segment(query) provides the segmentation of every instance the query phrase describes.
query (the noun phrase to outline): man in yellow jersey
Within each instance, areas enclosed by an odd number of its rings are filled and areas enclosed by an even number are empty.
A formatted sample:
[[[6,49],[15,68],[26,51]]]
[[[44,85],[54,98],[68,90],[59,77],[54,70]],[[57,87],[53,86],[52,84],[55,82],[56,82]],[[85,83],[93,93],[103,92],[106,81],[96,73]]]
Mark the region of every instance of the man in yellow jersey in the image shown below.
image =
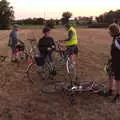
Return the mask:
[[[65,40],[63,40],[67,42],[66,43],[67,50],[70,56],[70,60],[71,59],[73,63],[71,64],[76,64],[76,58],[78,54],[78,45],[77,47],[78,41],[76,29],[72,26],[73,25],[67,24],[66,23],[65,28],[68,32],[68,38]]]

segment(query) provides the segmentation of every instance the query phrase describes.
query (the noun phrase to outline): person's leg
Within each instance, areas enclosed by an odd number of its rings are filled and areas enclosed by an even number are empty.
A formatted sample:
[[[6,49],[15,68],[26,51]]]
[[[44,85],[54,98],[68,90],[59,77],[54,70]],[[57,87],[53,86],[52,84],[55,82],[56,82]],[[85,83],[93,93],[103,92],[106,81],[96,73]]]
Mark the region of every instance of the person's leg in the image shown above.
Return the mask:
[[[41,52],[41,56],[40,65],[41,69],[42,73],[41,71],[41,76],[42,80],[45,80],[45,67],[44,69],[46,60],[47,54],[45,52]]]
[[[113,100],[116,101],[118,98],[119,100],[120,94],[120,75],[118,70],[115,74],[115,85],[116,91],[115,92],[115,96]]]
[[[116,81],[116,94],[119,95],[120,95],[120,80]]]
[[[72,64],[76,66],[78,57],[78,47],[77,46],[73,46],[71,50],[71,58]]]
[[[14,47],[12,47],[11,50],[12,53],[11,60],[12,61],[14,62],[16,59],[16,52]]]
[[[108,81],[109,81],[109,85],[108,88],[109,86],[108,90],[108,94],[111,95],[112,95],[113,82],[114,77],[113,76],[109,76]]]
[[[115,101],[119,99],[120,97],[120,81],[116,80],[118,81],[115,81],[116,90],[115,97],[114,96],[113,101]]]
[[[52,63],[53,62],[52,57],[52,52],[50,52],[47,54],[47,58],[48,62]]]
[[[74,49],[73,47],[68,47],[67,50],[70,60],[71,64],[75,64],[75,60]]]

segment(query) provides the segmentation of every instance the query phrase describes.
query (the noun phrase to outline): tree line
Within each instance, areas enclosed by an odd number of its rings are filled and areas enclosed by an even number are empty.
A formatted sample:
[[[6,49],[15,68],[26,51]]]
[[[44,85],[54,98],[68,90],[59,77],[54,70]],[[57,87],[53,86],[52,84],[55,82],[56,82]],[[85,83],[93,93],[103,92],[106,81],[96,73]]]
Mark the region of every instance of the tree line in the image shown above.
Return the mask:
[[[10,3],[6,0],[1,0],[0,3],[0,29],[8,29],[10,25],[14,24],[27,25],[44,25],[49,27],[54,28],[54,26],[59,25],[63,25],[69,22],[78,26],[81,25],[99,25],[101,27],[104,25],[108,25],[112,23],[115,20],[120,20],[120,10],[106,12],[102,14],[95,18],[95,21],[92,16],[88,17],[83,17],[79,16],[74,18],[75,19],[69,19],[72,17],[72,13],[68,11],[63,13],[61,19],[51,19],[47,20],[43,18],[39,17],[41,18],[32,18],[17,20],[14,19],[14,10],[12,6],[10,6]]]
[[[99,17],[96,17],[97,22],[99,23],[103,23],[110,24],[114,21],[116,20],[120,21],[120,10],[112,11],[113,10],[110,11],[100,15]]]

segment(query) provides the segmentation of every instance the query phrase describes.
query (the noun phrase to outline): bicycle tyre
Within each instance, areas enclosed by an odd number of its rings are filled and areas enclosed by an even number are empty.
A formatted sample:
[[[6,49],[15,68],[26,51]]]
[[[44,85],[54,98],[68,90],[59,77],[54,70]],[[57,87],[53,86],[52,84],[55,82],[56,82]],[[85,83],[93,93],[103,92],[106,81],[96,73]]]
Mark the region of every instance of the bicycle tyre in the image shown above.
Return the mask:
[[[71,63],[69,56],[66,62],[66,67],[67,73],[69,76],[71,80],[72,81],[76,81],[77,75],[76,70],[76,66],[71,64]]]
[[[42,93],[49,94],[58,93],[62,92],[64,87],[63,88],[64,85],[50,84],[48,84],[44,86],[43,87],[41,90]]]
[[[40,74],[37,70],[37,65],[35,64],[31,64],[28,69],[26,73],[27,75],[27,79],[28,77],[29,81],[33,82],[32,83],[36,81],[36,80],[41,78]]]

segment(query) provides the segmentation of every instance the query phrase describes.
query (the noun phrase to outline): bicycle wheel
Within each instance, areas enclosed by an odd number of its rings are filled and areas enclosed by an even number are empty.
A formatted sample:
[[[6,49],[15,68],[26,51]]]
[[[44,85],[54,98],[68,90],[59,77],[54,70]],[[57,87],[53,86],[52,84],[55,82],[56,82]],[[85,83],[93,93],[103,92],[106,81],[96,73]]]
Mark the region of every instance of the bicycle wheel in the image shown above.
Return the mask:
[[[66,62],[66,66],[67,74],[68,74],[70,79],[72,80],[70,81],[76,81],[77,77],[76,69],[76,65],[72,64],[72,62],[68,56],[68,58]]]
[[[41,92],[46,94],[59,93],[63,91],[64,89],[65,83],[64,82],[61,82],[57,83],[51,83],[50,85],[50,83],[46,85],[47,84],[43,85],[43,89],[42,87]]]
[[[21,60],[27,60],[28,58],[28,54],[26,52],[22,52],[21,56],[20,57]]]
[[[27,74],[28,79],[33,83],[34,82],[37,80],[40,80],[41,78],[41,74],[39,70],[39,67],[35,64],[30,64],[28,67],[26,72]]]
[[[94,82],[91,90],[92,93],[99,93],[99,92],[104,90],[105,88],[103,84],[98,83]]]

